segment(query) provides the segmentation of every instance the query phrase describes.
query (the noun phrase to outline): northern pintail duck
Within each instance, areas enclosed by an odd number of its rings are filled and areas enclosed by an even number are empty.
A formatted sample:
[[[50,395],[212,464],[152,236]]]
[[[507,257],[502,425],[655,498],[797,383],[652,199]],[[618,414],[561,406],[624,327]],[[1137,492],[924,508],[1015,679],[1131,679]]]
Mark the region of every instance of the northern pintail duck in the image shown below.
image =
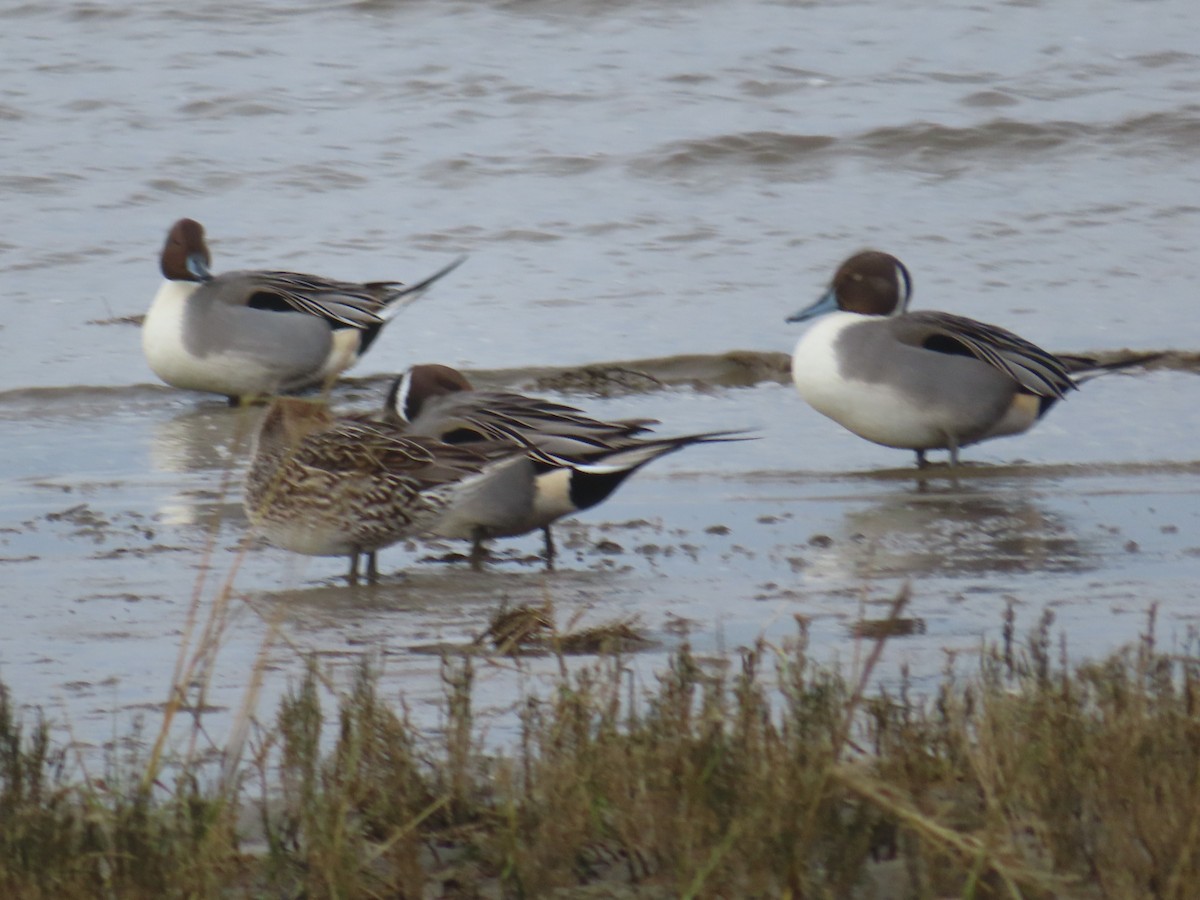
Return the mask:
[[[446,537],[472,540],[472,563],[479,565],[483,539],[519,535],[541,528],[544,535],[546,565],[552,568],[555,551],[550,525],[560,518],[593,507],[608,498],[629,476],[653,461],[692,445],[745,439],[739,432],[727,431],[660,437],[646,434],[657,420],[637,419],[603,421],[591,418],[575,407],[507,391],[475,389],[461,372],[443,365],[417,365],[395,379],[385,402],[385,415],[402,424],[408,434],[431,436],[456,445],[473,446],[473,442],[497,440],[526,448],[535,471],[533,502],[527,506],[524,497],[514,497],[512,503],[489,509],[462,503],[457,508],[459,530],[452,532],[444,526],[434,533]]]
[[[524,495],[526,507],[532,504],[533,469],[526,455],[505,442],[487,441],[455,446],[427,436],[406,434],[393,424],[358,416],[335,417],[323,401],[286,397],[273,399],[256,435],[244,491],[244,507],[252,527],[270,543],[299,554],[350,557],[349,581],[357,582],[359,555],[367,554],[367,579],[377,578],[376,552],[405,538],[454,525],[457,504],[486,508],[493,493],[502,497],[505,506],[522,513],[520,499]]]
[[[407,287],[397,282],[346,283],[294,272],[247,270],[214,275],[202,225],[185,217],[172,226],[161,253],[161,269],[166,280],[157,293],[142,326],[143,349],[150,367],[165,382],[176,387],[222,394],[234,398],[292,392],[328,382],[355,363],[372,344],[385,324],[400,310],[463,260],[458,260],[423,281]]]
[[[950,313],[923,311],[907,312],[913,284],[909,271],[895,256],[869,250],[850,257],[838,269],[827,292],[814,304],[788,318],[789,323],[825,316],[799,339],[792,360],[792,377],[799,394],[818,411],[861,437],[886,446],[915,450],[918,466],[924,466],[926,450],[948,449],[952,466],[958,466],[958,449],[988,439],[1025,432],[1081,381],[1125,363],[1102,367],[1087,357],[1056,356],[1004,329]]]

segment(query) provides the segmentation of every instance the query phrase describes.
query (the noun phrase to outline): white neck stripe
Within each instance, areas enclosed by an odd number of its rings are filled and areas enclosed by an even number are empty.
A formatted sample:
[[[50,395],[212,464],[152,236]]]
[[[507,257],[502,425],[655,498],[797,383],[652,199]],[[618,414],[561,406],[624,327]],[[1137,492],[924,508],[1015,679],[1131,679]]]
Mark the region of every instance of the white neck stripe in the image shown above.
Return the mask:
[[[906,311],[912,292],[911,279],[905,266],[897,261],[895,268],[895,274],[897,286],[897,307],[894,314],[899,314]]]
[[[410,367],[401,377],[396,393],[393,406],[394,411],[401,420],[407,423],[411,423],[407,413],[407,406],[412,384],[412,370]]]

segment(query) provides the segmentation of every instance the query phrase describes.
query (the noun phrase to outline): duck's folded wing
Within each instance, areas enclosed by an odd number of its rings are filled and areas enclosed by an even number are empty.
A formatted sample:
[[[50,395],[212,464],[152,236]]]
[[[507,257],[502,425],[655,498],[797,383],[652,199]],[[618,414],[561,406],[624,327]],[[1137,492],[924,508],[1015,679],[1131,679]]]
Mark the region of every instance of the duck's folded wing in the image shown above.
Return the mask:
[[[1068,366],[1063,360],[1007,330],[968,318],[940,312],[916,311],[890,320],[896,338],[904,344],[946,354],[972,356],[1006,374],[1024,390],[1039,396],[1062,397],[1067,391],[1075,388]]]
[[[465,443],[479,439],[505,440],[571,459],[589,458],[598,452],[609,451],[615,444],[646,431],[657,420],[635,419],[606,422],[589,417],[576,408],[551,401],[503,391],[472,391],[448,396],[440,399],[429,419],[420,423],[421,432],[434,434],[451,443]]]
[[[219,297],[223,302],[269,311],[300,311],[347,327],[362,328],[382,324],[386,298],[396,286],[387,283],[373,284],[359,284],[335,281],[305,274],[277,271],[247,271],[227,273],[208,283],[220,290]]]
[[[298,311],[321,317],[335,324],[361,329],[381,325],[414,300],[421,296],[429,287],[462,264],[466,257],[460,257],[433,274],[412,285],[391,281],[360,283],[345,282],[307,274],[283,271],[242,271],[225,274],[207,283],[211,285],[224,284],[222,300],[229,302],[272,311]]]

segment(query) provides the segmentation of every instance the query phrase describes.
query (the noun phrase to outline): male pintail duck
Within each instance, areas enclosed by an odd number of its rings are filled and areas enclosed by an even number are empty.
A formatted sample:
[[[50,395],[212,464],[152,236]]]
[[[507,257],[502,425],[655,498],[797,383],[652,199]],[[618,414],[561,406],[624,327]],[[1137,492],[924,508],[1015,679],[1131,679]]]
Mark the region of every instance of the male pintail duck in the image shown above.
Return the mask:
[[[692,445],[747,439],[732,430],[660,438],[646,434],[655,420],[637,419],[608,422],[594,419],[572,406],[507,391],[475,389],[461,372],[443,365],[416,365],[394,380],[385,403],[384,415],[401,424],[410,435],[425,435],[466,447],[477,441],[499,440],[526,448],[536,472],[532,507],[526,507],[523,496],[503,508],[487,509],[461,504],[456,507],[462,526],[455,534],[443,527],[439,536],[472,540],[472,562],[477,566],[482,557],[482,539],[520,535],[540,528],[544,533],[546,566],[552,569],[555,552],[550,526],[557,519],[593,507],[608,498],[630,475],[655,460]]]
[[[825,316],[799,339],[792,360],[792,378],[799,393],[813,408],[863,438],[885,446],[915,450],[919,467],[924,467],[926,450],[948,449],[952,466],[958,466],[958,449],[981,441],[1026,432],[1059,400],[1084,380],[1131,363],[1100,365],[1088,357],[1056,356],[1002,328],[944,312],[906,311],[913,291],[910,273],[896,257],[877,251],[864,251],[849,258],[838,269],[827,292],[815,304],[787,318],[790,323]]]
[[[519,515],[529,515],[519,500],[524,495],[526,507],[532,506],[534,474],[528,456],[507,442],[487,441],[454,446],[431,437],[405,434],[393,424],[356,416],[335,417],[323,401],[282,396],[271,401],[255,438],[252,459],[245,481],[244,507],[252,527],[272,544],[300,554],[350,557],[349,582],[357,582],[359,554],[367,554],[367,579],[373,581],[377,578],[376,551],[409,537],[440,528],[443,520],[453,523],[456,505],[466,503],[470,509],[487,508],[494,493]]]
[[[372,344],[385,324],[401,309],[462,262],[462,258],[415,285],[406,287],[397,282],[347,283],[293,272],[246,270],[214,275],[202,225],[185,217],[172,226],[161,254],[161,269],[166,280],[157,293],[144,322],[142,334],[145,357],[154,373],[171,386],[226,395],[232,399],[291,392],[326,383],[356,362]]]

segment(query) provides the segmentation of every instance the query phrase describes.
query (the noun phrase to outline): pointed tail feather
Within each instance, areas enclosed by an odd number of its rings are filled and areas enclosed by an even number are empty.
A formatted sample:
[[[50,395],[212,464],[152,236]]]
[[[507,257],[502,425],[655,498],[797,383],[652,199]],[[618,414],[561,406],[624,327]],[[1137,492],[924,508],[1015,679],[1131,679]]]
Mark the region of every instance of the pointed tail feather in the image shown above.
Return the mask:
[[[1138,366],[1144,366],[1157,360],[1165,355],[1163,352],[1154,351],[1150,352],[1126,353],[1120,358],[1106,362],[1101,362],[1093,357],[1077,355],[1059,355],[1058,358],[1063,362],[1073,381],[1080,384],[1103,375]]]
[[[533,447],[529,456],[549,466],[570,468],[583,474],[596,475],[608,475],[623,472],[632,472],[653,461],[689,446],[704,443],[715,443],[756,440],[756,436],[740,431],[731,430],[661,438],[641,438],[585,461],[559,457]]]
[[[424,292],[436,282],[459,267],[468,258],[464,255],[454,260],[446,266],[417,283],[400,287],[389,296],[386,307],[379,315],[382,320],[387,321],[394,317],[397,313],[422,296]]]

